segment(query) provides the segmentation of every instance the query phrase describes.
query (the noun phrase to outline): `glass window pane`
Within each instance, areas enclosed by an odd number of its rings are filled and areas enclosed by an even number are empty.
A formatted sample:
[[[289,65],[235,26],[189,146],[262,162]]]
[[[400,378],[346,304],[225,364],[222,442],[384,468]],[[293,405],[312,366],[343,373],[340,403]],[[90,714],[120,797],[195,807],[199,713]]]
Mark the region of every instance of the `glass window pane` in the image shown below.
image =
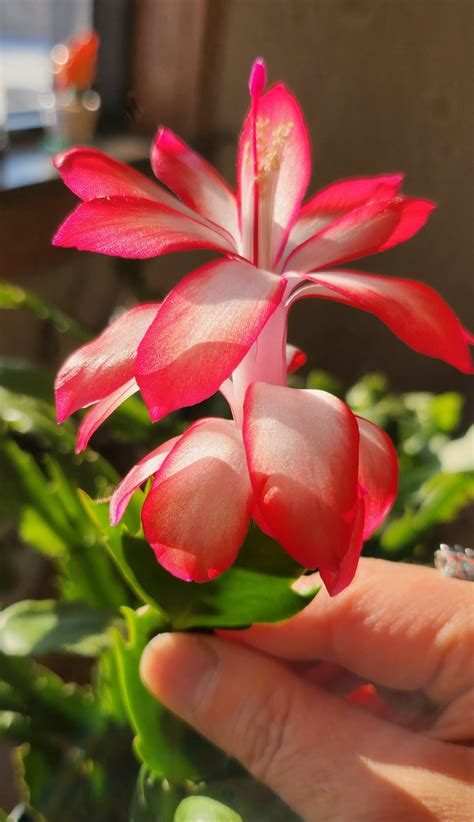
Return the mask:
[[[0,123],[3,116],[7,128],[17,125],[26,127],[37,124],[40,96],[51,91],[52,81],[50,51],[53,45],[68,39],[73,35],[92,26],[92,0],[0,0]]]

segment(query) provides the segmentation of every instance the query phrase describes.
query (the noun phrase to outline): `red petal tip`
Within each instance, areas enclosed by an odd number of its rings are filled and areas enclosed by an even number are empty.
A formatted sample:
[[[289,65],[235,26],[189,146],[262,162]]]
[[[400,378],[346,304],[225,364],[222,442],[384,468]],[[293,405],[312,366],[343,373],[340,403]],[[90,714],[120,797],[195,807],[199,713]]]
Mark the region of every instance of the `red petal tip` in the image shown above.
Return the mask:
[[[155,140],[155,146],[159,146],[161,150],[167,151],[171,150],[175,147],[178,142],[175,136],[172,131],[161,125],[158,129]]]
[[[57,153],[52,157],[52,162],[56,169],[60,170],[65,163],[71,156],[75,156],[79,152],[84,149],[86,150],[97,151],[87,146],[77,145]]]
[[[401,185],[405,178],[405,172],[396,172],[392,174],[387,174],[386,177],[385,182],[390,184],[397,185]]]
[[[63,232],[64,222],[58,229],[54,235],[51,240],[51,244],[56,247],[72,247],[63,241]]]
[[[250,73],[249,84],[249,88],[250,94],[253,99],[258,99],[261,95],[265,87],[267,80],[265,63],[264,59],[259,57],[254,62]]]
[[[60,425],[70,416],[68,406],[64,403],[60,403],[60,399],[56,399],[56,412],[57,424]]]
[[[75,454],[78,455],[82,453],[86,450],[88,443],[88,437],[84,435],[80,428],[77,435],[75,450]]]
[[[164,415],[160,409],[154,408],[148,408],[149,415],[152,422],[153,423],[158,422]]]
[[[467,341],[470,345],[474,345],[474,333],[470,332],[469,329],[463,328],[463,330],[465,337]]]
[[[59,170],[64,162],[66,154],[67,153],[63,151],[58,153],[53,156],[52,161],[53,164],[55,168]]]
[[[414,199],[412,200],[414,207],[417,208],[419,213],[423,215],[426,221],[432,212],[437,208],[437,204],[433,201],[424,199]],[[411,199],[410,197],[405,199]]]
[[[420,210],[425,211],[429,214],[437,207],[437,203],[429,199],[413,197],[402,194],[394,197],[388,197],[387,200],[399,204],[404,203]]]

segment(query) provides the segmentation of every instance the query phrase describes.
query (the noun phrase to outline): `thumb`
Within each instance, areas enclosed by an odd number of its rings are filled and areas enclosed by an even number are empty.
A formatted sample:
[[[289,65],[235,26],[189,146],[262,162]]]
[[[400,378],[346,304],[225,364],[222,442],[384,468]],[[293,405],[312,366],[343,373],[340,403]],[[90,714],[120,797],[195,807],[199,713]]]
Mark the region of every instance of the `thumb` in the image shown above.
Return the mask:
[[[462,783],[466,769],[456,751],[450,753],[451,746],[421,737],[376,718],[305,682],[276,661],[247,648],[215,637],[192,634],[161,634],[149,643],[142,656],[141,675],[146,685],[157,698],[201,733],[243,764],[255,777],[265,783],[305,820],[377,819],[382,818],[434,819],[441,805],[445,811],[446,797],[457,795],[463,801]]]

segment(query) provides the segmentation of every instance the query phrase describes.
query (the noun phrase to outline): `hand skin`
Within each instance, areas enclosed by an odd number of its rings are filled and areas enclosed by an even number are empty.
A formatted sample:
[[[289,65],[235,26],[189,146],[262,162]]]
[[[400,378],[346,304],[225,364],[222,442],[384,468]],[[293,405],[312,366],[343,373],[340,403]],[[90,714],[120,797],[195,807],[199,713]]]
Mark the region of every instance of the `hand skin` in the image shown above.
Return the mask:
[[[193,634],[164,634],[153,639],[144,651],[140,673],[149,690],[174,712],[236,759],[281,797],[304,820],[314,822],[378,822],[430,820],[465,822],[474,818],[474,751],[471,746],[474,739],[474,584],[446,578],[433,569],[368,559],[362,560],[354,582],[344,592],[331,599],[323,588],[309,607],[289,621],[275,625],[258,625],[244,631],[220,631],[218,637]],[[341,684],[352,679],[402,691],[407,699],[420,691],[433,708],[422,732],[400,725],[393,711],[392,722],[347,701],[341,693]]]

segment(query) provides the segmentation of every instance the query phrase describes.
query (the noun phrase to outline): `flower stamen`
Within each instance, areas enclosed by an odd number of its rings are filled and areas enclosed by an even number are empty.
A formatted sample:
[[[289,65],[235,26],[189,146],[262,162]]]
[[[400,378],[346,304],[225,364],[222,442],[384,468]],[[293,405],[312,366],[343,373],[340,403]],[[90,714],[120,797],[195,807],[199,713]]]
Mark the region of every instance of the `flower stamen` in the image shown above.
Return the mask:
[[[266,182],[270,174],[277,172],[280,168],[285,146],[292,131],[295,125],[292,121],[281,123],[268,134],[269,118],[258,117],[256,124],[256,133],[258,168],[258,173],[256,179],[260,186]]]

